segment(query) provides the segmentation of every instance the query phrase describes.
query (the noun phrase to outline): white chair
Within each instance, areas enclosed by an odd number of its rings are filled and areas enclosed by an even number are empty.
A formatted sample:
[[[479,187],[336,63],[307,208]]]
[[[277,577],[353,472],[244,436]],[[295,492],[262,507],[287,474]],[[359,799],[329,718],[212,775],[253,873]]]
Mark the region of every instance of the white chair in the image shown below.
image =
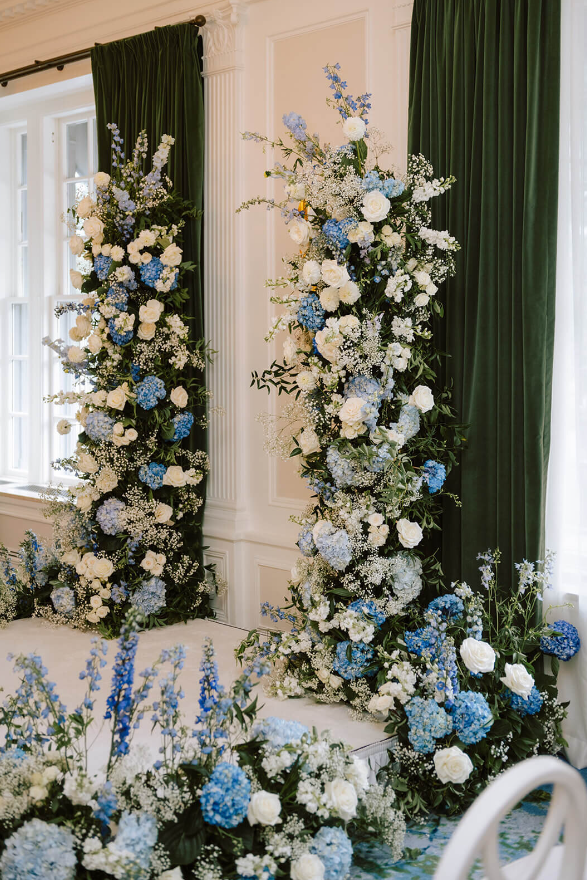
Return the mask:
[[[481,857],[487,880],[583,880],[587,880],[586,862],[587,848],[587,788],[580,774],[561,760],[553,757],[539,756],[527,760],[513,767],[497,778],[475,801],[463,817],[445,849],[440,863],[434,875],[434,880],[467,880],[471,868],[477,858]],[[502,818],[522,799],[534,789],[545,784],[554,784],[553,795],[542,832],[535,848],[530,855],[501,867],[499,854],[499,828]],[[560,835],[564,825],[564,845],[560,845]]]

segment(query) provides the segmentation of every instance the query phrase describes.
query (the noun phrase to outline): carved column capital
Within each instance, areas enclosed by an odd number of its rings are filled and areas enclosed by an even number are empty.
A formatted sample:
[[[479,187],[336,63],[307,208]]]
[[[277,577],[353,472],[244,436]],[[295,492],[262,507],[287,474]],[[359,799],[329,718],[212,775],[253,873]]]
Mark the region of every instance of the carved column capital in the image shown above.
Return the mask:
[[[202,34],[204,46],[203,63],[203,73],[204,77],[229,70],[242,69],[244,65],[243,38],[243,28],[246,9],[246,4],[240,0],[229,0],[229,2],[214,10],[208,17],[206,25],[202,30]]]

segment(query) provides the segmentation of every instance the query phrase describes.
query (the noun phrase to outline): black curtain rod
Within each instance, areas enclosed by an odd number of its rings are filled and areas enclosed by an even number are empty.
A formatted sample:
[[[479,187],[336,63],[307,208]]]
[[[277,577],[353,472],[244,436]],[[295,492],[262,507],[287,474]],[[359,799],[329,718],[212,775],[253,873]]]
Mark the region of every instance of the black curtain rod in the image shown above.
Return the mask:
[[[65,64],[87,59],[91,56],[92,47],[90,47],[42,61],[35,60],[33,64],[19,68],[0,74],[0,85],[5,88],[10,81],[39,72],[55,68],[60,71],[64,69]],[[193,19],[182,23],[192,24],[200,28],[206,24],[206,18],[202,15],[198,15]],[[96,42],[95,46],[103,45]]]

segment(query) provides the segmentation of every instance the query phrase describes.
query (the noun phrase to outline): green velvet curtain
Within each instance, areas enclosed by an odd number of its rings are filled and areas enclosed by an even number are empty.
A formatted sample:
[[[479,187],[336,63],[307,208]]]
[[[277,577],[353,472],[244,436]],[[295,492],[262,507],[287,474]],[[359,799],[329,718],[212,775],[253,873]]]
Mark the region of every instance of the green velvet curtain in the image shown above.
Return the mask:
[[[549,445],[550,407],[554,330],[558,160],[560,34],[560,0],[415,0],[412,21],[410,73],[409,152],[428,156],[438,175],[455,174],[457,181],[449,195],[434,201],[434,228],[448,229],[463,245],[457,259],[457,275],[444,286],[445,317],[435,325],[436,346],[447,353],[442,380],[453,385],[453,402],[461,422],[468,424],[466,449],[447,486],[463,500],[459,510],[447,499],[443,513],[442,560],[447,579],[465,578],[471,585],[478,582],[476,554],[499,545],[502,552],[502,580],[509,583],[513,562],[542,557],[544,550],[544,508]]]
[[[140,130],[146,130],[151,154],[156,150],[161,135],[168,134],[175,138],[168,167],[168,173],[176,189],[199,208],[203,207],[204,155],[204,124],[203,83],[201,75],[201,39],[195,26],[188,23],[159,28],[150,32],[94,48],[91,58],[97,120],[99,170],[110,171],[110,134],[106,124],[115,121],[124,140],[125,152],[129,157]],[[190,295],[185,315],[189,320],[192,336],[197,339],[205,337],[202,264],[203,252],[203,227],[201,218],[186,223],[183,246],[185,258],[196,263],[196,268],[187,278]],[[207,449],[205,428],[194,428],[190,436],[191,449]],[[200,536],[194,535],[194,540],[201,544]]]

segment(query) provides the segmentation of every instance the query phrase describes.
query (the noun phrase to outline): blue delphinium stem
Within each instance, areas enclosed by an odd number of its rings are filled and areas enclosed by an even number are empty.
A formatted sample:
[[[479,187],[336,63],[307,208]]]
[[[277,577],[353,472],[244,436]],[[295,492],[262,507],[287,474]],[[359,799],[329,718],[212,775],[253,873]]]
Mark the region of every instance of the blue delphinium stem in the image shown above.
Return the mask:
[[[110,695],[107,700],[107,710],[105,714],[105,719],[113,719],[111,744],[107,770],[107,775],[119,756],[128,754],[131,735],[133,712],[135,707],[132,690],[134,681],[135,661],[138,644],[138,635],[137,631],[142,621],[142,615],[134,609],[130,610],[121,629],[121,633],[118,643],[119,650],[116,656],[113,671]]]
[[[163,741],[159,749],[162,759],[155,764],[156,769],[164,766],[169,770],[173,769],[175,761],[179,756],[182,750],[182,730],[180,729],[181,715],[178,702],[186,696],[178,683],[179,674],[183,668],[186,654],[184,646],[178,644],[169,650],[163,651],[161,655],[161,663],[171,663],[171,671],[159,680],[160,690],[160,699],[153,703],[153,714],[151,719],[154,727],[159,725]]]
[[[74,714],[80,718],[83,726],[83,742],[84,746],[83,759],[84,767],[87,771],[88,761],[88,752],[87,733],[92,721],[91,713],[94,707],[94,701],[93,694],[99,690],[102,677],[100,671],[106,664],[107,644],[104,639],[92,638],[91,643],[91,649],[83,671],[79,673],[80,680],[85,680],[87,685],[83,703],[74,710]]]

